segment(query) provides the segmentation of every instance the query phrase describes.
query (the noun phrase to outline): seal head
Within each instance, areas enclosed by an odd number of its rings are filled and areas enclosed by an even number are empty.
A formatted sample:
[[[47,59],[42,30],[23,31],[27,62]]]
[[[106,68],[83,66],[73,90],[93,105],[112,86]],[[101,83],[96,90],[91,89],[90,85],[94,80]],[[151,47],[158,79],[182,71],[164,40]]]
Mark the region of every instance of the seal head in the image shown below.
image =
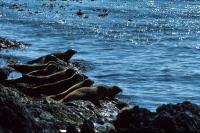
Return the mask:
[[[64,59],[65,61],[69,61],[73,55],[77,53],[78,52],[73,49],[70,49],[64,52]]]

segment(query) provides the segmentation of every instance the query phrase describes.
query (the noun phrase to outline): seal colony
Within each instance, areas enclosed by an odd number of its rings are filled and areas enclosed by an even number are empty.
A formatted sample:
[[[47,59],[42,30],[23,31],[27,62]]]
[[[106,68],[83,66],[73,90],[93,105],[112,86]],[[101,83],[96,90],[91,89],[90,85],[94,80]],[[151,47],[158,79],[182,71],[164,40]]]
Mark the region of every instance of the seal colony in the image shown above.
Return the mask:
[[[26,64],[10,64],[8,68],[0,68],[0,114],[1,118],[0,123],[0,132],[22,132],[26,133],[33,132],[45,132],[59,132],[58,129],[66,129],[66,132],[73,133],[93,133],[97,132],[102,133],[121,133],[144,132],[156,132],[160,133],[177,132],[200,132],[200,106],[189,102],[179,103],[175,105],[171,104],[163,105],[157,108],[156,112],[152,112],[145,108],[141,108],[138,106],[131,107],[133,106],[116,99],[115,96],[122,91],[118,86],[97,85],[92,79],[83,74],[73,61],[60,59],[55,56],[50,54],[43,58],[39,58],[43,60],[46,58],[51,59],[47,62],[36,62],[32,64],[24,63]],[[8,77],[11,71],[18,70],[22,73],[22,77],[10,80]],[[98,125],[102,126],[99,129]]]
[[[8,87],[17,84],[20,86],[20,84],[26,84],[30,87],[26,87],[24,93],[32,97],[40,97],[44,95],[60,102],[68,102],[76,100],[86,100],[94,103],[97,107],[101,107],[99,100],[104,100],[106,99],[113,100],[118,93],[122,92],[122,89],[117,86],[97,85],[93,85],[95,82],[84,74],[75,66],[70,61],[73,55],[78,52],[72,49],[70,49],[63,52],[58,53],[54,53],[43,56],[28,62],[24,64],[9,64],[8,67],[13,71],[17,71],[21,73],[22,77],[15,79],[8,79],[8,72],[5,77],[1,79],[2,84]]]

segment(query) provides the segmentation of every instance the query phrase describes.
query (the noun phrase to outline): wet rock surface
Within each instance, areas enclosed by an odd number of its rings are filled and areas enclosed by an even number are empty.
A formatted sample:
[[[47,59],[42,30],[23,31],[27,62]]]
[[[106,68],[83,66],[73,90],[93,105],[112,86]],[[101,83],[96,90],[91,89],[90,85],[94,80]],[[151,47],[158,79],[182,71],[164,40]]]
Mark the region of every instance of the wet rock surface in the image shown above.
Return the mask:
[[[96,132],[122,133],[143,132],[200,132],[200,107],[197,105],[189,102],[185,102],[177,104],[171,104],[163,105],[158,108],[156,112],[152,112],[147,109],[136,106],[132,108],[122,109],[118,115],[119,110],[116,106],[117,101],[101,101],[102,108],[98,108],[89,101],[81,101],[83,100],[68,102],[70,103],[60,103],[52,99],[46,98],[44,97],[37,99],[32,98],[24,94],[16,89],[11,87],[6,87],[0,84],[0,118],[0,127],[2,132],[19,132],[23,133],[38,132],[59,132],[59,130],[65,130],[69,132],[79,132],[83,133]],[[116,114],[117,116],[116,120],[115,118]]]
[[[25,43],[16,41],[15,40],[11,40],[4,38],[0,37],[0,49],[14,48],[23,48],[27,45]]]
[[[200,106],[189,102],[183,102],[183,103],[163,105],[157,108],[156,112],[152,112],[147,109],[136,106],[132,108],[128,108],[121,110],[119,114],[118,113],[117,118],[114,123],[116,130],[116,132],[121,133],[143,132],[158,132],[162,133],[175,132],[200,132]]]
[[[10,69],[6,68],[0,68],[0,82],[7,79],[11,71]]]
[[[111,119],[114,119],[113,113],[117,114],[118,110],[115,105],[112,101],[101,101],[102,108],[98,108],[94,106],[91,102],[87,101],[76,101],[64,104],[65,103],[59,103],[53,100],[44,97],[39,99],[34,99],[25,95],[21,92],[14,88],[4,86],[0,84],[0,118],[1,116],[0,123],[0,127],[3,132],[9,131],[12,132],[30,133],[31,132],[59,132],[61,129],[69,131],[73,130],[78,132],[82,128],[83,128],[83,132],[88,130],[92,130],[90,126],[93,125],[93,122],[107,122]],[[89,125],[83,127],[83,125]],[[105,117],[105,113],[107,114]]]

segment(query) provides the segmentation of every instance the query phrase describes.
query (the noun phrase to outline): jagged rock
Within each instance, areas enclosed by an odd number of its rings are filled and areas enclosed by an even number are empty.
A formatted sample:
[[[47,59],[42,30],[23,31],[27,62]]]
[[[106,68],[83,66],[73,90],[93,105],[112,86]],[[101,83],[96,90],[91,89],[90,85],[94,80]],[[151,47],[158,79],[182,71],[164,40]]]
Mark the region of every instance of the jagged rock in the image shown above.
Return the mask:
[[[7,79],[11,71],[10,69],[6,68],[0,68],[0,83]]]
[[[140,108],[137,106],[133,108],[122,109],[122,110],[118,115],[116,121],[114,122],[115,128],[116,126],[117,133],[121,133],[142,132],[160,132],[164,133],[173,132],[200,132],[200,106],[193,104],[189,102],[182,102],[184,103],[162,105],[163,106],[158,107],[156,112],[150,112],[149,110],[142,108]]]
[[[18,42],[13,40],[10,40],[0,37],[0,48],[5,48],[3,49],[8,48],[24,48],[25,46],[26,45],[22,42]]]
[[[81,128],[81,133],[95,133],[94,125],[93,122],[89,121],[90,120],[85,120]]]
[[[102,108],[98,108],[89,101],[77,101],[66,103],[67,104],[57,102],[52,99],[43,97],[43,98],[34,99],[25,95],[21,92],[16,89],[11,87],[6,87],[0,84],[0,107],[1,105],[0,112],[0,129],[4,132],[11,132],[30,133],[32,132],[37,133],[48,132],[55,133],[59,132],[62,128],[68,132],[78,132],[84,123],[85,120],[89,120],[91,123],[101,121],[108,122],[112,119],[113,120],[115,116],[112,114],[117,114],[118,110],[115,106],[111,101],[101,101]]]

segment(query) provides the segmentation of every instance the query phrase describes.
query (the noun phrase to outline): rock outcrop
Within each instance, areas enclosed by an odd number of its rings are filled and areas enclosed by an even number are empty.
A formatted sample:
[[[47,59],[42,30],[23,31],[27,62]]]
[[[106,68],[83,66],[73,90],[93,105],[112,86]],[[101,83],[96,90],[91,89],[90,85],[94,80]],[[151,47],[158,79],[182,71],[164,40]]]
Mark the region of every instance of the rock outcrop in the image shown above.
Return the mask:
[[[74,131],[79,132],[82,128],[83,132],[89,130],[94,130],[99,127],[82,126],[84,125],[97,123],[101,124],[109,122],[114,119],[117,114],[118,110],[115,106],[116,102],[112,101],[101,101],[102,108],[98,108],[88,101],[75,101],[67,103],[59,103],[51,99],[43,97],[41,98],[35,99],[27,96],[21,92],[14,88],[4,86],[0,84],[0,107],[1,105],[0,112],[0,128],[2,132],[25,133],[41,133],[46,132],[57,133],[61,132],[58,130],[65,130],[68,132]],[[99,132],[106,132],[99,128]]]
[[[12,48],[24,48],[26,44],[25,43],[12,40],[11,40],[4,38],[0,37],[0,49],[3,48],[3,49]]]
[[[122,133],[143,132],[157,132],[161,133],[180,132],[200,132],[200,106],[186,101],[185,102],[176,104],[171,104],[163,105],[157,108],[156,112],[152,112],[147,109],[136,106],[132,108],[128,108],[122,109],[122,110],[117,116],[117,118],[114,123],[116,130],[117,133]]]

